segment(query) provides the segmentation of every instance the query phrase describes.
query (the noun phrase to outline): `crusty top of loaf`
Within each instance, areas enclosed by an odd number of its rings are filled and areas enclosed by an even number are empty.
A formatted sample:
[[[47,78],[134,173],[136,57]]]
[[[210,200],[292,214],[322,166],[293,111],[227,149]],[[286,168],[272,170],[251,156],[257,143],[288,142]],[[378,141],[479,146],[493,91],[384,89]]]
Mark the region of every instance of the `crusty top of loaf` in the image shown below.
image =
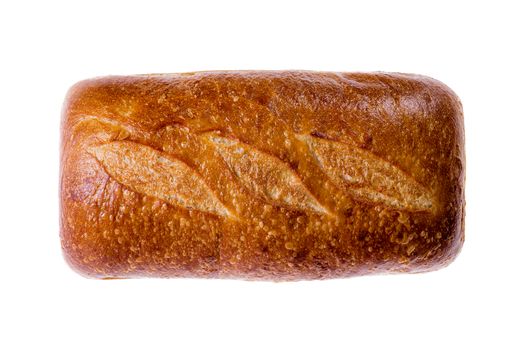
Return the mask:
[[[184,271],[209,276],[286,279],[330,277],[375,272],[430,270],[447,263],[458,253],[462,240],[464,159],[462,114],[459,100],[445,85],[433,79],[415,75],[383,73],[350,73],[227,71],[98,78],[81,82],[70,89],[64,110],[62,154],[62,236],[70,261],[85,273],[96,276],[171,275],[184,275]]]

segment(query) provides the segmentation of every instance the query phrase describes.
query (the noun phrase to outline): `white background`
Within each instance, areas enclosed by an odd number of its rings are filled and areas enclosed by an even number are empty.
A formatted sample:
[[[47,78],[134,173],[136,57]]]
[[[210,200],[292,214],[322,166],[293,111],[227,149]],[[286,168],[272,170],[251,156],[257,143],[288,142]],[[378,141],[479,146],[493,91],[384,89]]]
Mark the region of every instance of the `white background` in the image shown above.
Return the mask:
[[[355,2],[216,1],[87,2],[7,1],[0,2],[0,207],[0,349],[157,349],[161,348],[290,349],[418,349],[481,348],[514,349],[525,348],[525,290],[523,286],[525,261],[524,188],[525,13],[515,1],[434,1],[363,1]],[[417,275],[380,276],[318,282],[276,283],[208,280],[139,280],[101,281],[84,279],[70,270],[61,255],[58,232],[58,150],[60,109],[68,87],[79,80],[99,75],[189,71],[213,69],[300,69],[338,71],[395,71],[425,74],[445,82],[460,96],[464,105],[467,145],[467,219],[465,248],[454,263],[442,271]]]

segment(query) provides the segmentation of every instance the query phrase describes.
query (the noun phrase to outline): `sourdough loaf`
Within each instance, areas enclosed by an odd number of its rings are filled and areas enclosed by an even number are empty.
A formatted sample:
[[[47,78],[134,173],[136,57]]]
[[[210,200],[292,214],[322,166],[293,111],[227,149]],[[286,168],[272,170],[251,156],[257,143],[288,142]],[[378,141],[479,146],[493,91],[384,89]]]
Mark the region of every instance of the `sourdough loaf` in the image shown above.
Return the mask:
[[[75,270],[86,276],[101,278],[152,277],[204,277],[285,280],[334,278],[376,273],[432,271],[449,263],[458,253],[463,242],[465,157],[462,107],[456,95],[442,83],[424,76],[386,73],[329,73],[294,71],[227,71],[97,78],[80,82],[70,89],[63,109],[60,180],[61,211],[60,215],[61,241],[65,258]]]

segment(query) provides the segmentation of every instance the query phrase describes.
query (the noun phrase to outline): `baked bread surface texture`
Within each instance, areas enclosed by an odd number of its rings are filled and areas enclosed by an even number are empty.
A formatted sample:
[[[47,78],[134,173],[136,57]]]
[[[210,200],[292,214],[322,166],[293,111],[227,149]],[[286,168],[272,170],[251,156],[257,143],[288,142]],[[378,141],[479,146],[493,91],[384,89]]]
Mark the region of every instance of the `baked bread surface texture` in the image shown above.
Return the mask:
[[[445,85],[433,79],[416,75],[385,73],[329,73],[294,71],[226,71],[97,78],[80,82],[70,89],[63,109],[60,176],[60,235],[65,258],[75,270],[86,276],[100,278],[159,277],[193,277],[286,280],[337,278],[368,274],[429,271],[448,265],[458,253],[464,240],[464,181],[465,163],[462,107],[457,96]]]

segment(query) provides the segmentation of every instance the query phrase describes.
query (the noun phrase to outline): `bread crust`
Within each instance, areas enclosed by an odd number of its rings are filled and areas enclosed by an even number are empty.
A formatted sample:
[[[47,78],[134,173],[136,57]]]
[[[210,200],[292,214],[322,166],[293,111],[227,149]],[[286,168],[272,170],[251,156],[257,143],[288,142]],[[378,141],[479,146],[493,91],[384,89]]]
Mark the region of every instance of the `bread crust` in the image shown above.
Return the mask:
[[[97,278],[163,277],[193,277],[280,280],[323,279],[382,273],[431,271],[449,264],[459,252],[464,240],[464,206],[465,152],[462,108],[459,99],[447,86],[426,76],[393,73],[336,73],[293,71],[221,71],[192,73],[104,77],[83,81],[71,87],[64,105],[61,130],[60,201],[60,237],[65,259],[82,275]]]

